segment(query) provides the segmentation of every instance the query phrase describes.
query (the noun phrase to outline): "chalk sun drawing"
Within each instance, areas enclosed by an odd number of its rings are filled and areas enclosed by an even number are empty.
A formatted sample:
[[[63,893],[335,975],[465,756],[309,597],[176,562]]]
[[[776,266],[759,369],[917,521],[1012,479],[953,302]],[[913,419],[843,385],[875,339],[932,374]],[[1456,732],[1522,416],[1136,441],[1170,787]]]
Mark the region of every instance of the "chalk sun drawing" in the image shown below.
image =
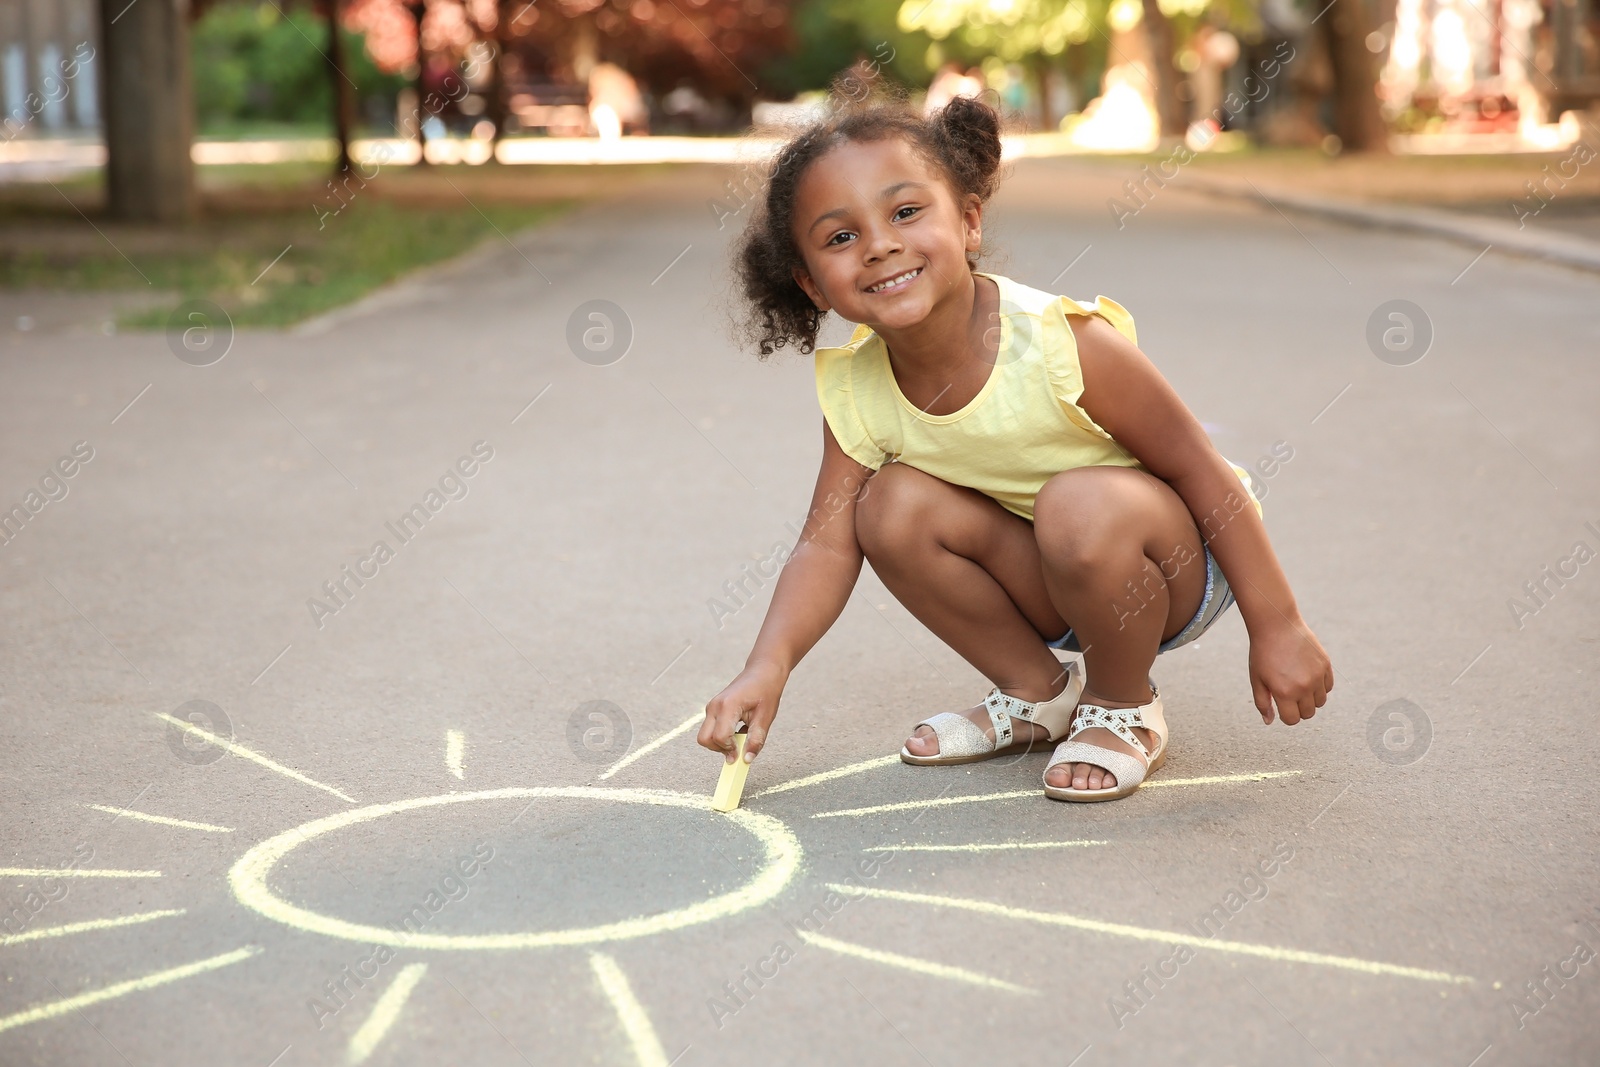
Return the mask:
[[[800,865],[801,847],[794,834],[776,818],[742,809],[729,813],[728,818],[755,837],[764,849],[763,865],[755,877],[737,890],[682,908],[590,927],[476,935],[412,933],[325,916],[296,906],[276,895],[266,884],[267,876],[290,851],[313,839],[353,825],[412,810],[473,801],[569,798],[706,810],[706,797],[667,791],[576,786],[570,787],[518,787],[420,798],[375,805],[324,817],[288,831],[253,847],[233,867],[228,878],[237,899],[259,913],[297,929],[365,943],[438,950],[490,950],[599,944],[648,936],[732,916],[773,899],[784,889]]]
[[[611,1007],[632,1059],[643,1067],[670,1067],[671,1063],[644,1005],[618,962],[598,947],[732,919],[781,897],[803,867],[804,849],[793,825],[776,815],[742,806],[724,815],[711,812],[709,796],[667,790],[569,784],[456,792],[369,804],[308,821],[248,847],[229,868],[227,882],[239,904],[292,930],[343,940],[432,952],[585,948],[597,988]],[[295,848],[357,826],[406,813],[525,799],[529,805],[570,800],[675,808],[709,820],[727,820],[754,839],[762,855],[749,879],[730,890],[672,909],[585,926],[478,933],[412,933],[319,913],[290,901],[268,881]],[[1374,976],[1456,984],[1473,980],[1443,971],[1253,943],[1208,941],[1175,932],[1074,915],[1019,909],[1007,903],[905,891],[829,884],[842,894],[1066,929],[1093,936],[1176,943],[1288,965],[1329,967]],[[43,1003],[0,1017],[0,1033],[249,960],[266,951],[261,945],[245,945],[232,951]],[[928,978],[955,981],[1008,993],[1035,991],[975,971],[818,935],[807,935],[803,942],[839,956]],[[348,1044],[346,1063],[363,1064],[396,1025],[429,970],[425,963],[412,963],[389,983]],[[1021,800],[1039,793],[1031,789],[795,813],[795,826],[815,825],[813,819],[859,819],[902,811]],[[354,805],[356,799],[240,744],[158,712],[156,716],[234,755]],[[911,851],[959,854],[1010,851],[1048,856],[1057,849],[1113,845],[1100,839],[893,846]],[[181,908],[45,927],[0,940],[4,944],[122,928],[186,914]],[[747,797],[747,804],[899,764],[897,756],[886,756],[848,764],[770,786]],[[702,718],[700,711],[624,756],[596,778],[604,782],[689,732]],[[232,828],[131,809],[89,805],[122,818],[195,831],[231,834]],[[1273,771],[1166,780],[1150,784],[1177,787],[1217,786],[1299,776],[1299,771]],[[161,871],[108,869],[73,871],[31,867],[5,869],[11,874],[111,878],[160,878]],[[445,766],[453,779],[464,780],[465,737],[456,729],[446,732]]]

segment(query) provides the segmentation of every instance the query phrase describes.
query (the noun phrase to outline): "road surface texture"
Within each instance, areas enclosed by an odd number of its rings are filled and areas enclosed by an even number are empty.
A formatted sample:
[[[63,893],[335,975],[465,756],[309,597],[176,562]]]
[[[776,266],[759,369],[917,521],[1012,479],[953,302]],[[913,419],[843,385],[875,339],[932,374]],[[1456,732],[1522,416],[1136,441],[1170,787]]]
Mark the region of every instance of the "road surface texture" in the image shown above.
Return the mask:
[[[1595,1063],[1600,1024],[1594,692],[1600,664],[1599,277],[1416,236],[1386,235],[1185,191],[1181,173],[1130,213],[1109,208],[1127,173],[1053,160],[1019,163],[990,210],[988,270],[1079,298],[1110,295],[1135,314],[1141,343],[1233,460],[1258,471],[1267,524],[1305,614],[1334,659],[1338,686],[1313,722],[1264,728],[1251,702],[1238,615],[1155,666],[1174,736],[1171,759],[1149,786],[1121,803],[1069,806],[1041,796],[1042,754],[954,769],[905,767],[892,757],[919,717],[973,705],[989,684],[897,605],[867,568],[843,617],[796,672],[736,817],[707,810],[719,762],[692,742],[701,707],[741,668],[812,486],[822,440],[809,360],[788,352],[764,365],[729,340],[727,248],[746,215],[713,168],[661,174],[297,332],[238,332],[201,313],[189,334],[10,333],[0,358],[0,505],[23,507],[0,547],[4,907],[0,920],[0,1063],[31,1064],[874,1064],[1499,1065]]]

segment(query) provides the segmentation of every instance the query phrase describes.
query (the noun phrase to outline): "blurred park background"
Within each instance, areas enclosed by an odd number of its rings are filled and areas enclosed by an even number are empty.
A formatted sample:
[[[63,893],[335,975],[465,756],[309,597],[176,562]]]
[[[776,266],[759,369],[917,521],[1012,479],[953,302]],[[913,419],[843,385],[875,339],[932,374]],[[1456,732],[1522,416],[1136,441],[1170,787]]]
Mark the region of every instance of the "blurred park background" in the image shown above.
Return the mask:
[[[788,126],[817,113],[831,85],[849,95],[892,82],[930,109],[957,93],[985,94],[1007,113],[1009,154],[1109,156],[1141,184],[1186,166],[1237,185],[1430,207],[1599,239],[1600,14],[1590,0],[606,0],[0,0],[0,287],[11,291],[121,295],[76,302],[36,298],[14,326],[156,327],[181,299],[211,299],[239,324],[289,325],[350,300],[416,266],[454,254],[497,231],[529,225],[650,168],[747,161]]]

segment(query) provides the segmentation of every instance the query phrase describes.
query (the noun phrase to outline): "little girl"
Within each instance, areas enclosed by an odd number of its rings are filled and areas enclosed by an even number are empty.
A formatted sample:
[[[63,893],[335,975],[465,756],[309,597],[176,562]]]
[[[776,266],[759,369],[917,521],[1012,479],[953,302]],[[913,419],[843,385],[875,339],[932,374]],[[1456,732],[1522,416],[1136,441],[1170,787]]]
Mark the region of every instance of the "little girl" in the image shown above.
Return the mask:
[[[763,358],[789,343],[812,352],[824,421],[822,461],[809,514],[742,673],[708,703],[698,741],[732,759],[737,725],[747,723],[746,761],[762,751],[789,674],[841,613],[866,558],[899,602],[995,685],[981,704],[918,722],[899,755],[918,766],[963,764],[1059,742],[1043,776],[1047,797],[1078,802],[1124,798],[1164,762],[1169,738],[1162,703],[1148,673],[1156,656],[1198,638],[1235,601],[1248,629],[1250,686],[1264,723],[1310,719],[1334,685],[1330,658],[1302,618],[1240,470],[1216,453],[1201,425],[1137,345],[1131,315],[1105,296],[1088,305],[973,269],[982,238],[983,206],[996,189],[1001,152],[998,115],[982,102],[958,97],[925,120],[899,102],[873,100],[837,112],[792,139],[777,156],[763,211],[743,236],[738,260],[751,331]],[[821,320],[830,310],[859,325],[845,347],[814,349]],[[1083,654],[1063,669],[1053,648]]]

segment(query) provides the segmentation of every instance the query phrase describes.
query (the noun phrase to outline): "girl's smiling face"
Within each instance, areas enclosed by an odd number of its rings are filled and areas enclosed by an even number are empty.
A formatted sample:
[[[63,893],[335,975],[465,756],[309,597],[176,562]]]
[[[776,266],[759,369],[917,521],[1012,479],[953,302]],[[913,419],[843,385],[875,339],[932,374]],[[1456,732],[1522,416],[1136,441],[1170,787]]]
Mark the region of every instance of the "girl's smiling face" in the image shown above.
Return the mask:
[[[941,301],[972,289],[967,254],[981,247],[981,199],[970,193],[959,204],[946,177],[903,137],[890,137],[879,141],[845,141],[818,158],[797,183],[793,213],[793,237],[806,266],[795,270],[794,278],[818,308],[875,328],[906,329],[922,322]]]

